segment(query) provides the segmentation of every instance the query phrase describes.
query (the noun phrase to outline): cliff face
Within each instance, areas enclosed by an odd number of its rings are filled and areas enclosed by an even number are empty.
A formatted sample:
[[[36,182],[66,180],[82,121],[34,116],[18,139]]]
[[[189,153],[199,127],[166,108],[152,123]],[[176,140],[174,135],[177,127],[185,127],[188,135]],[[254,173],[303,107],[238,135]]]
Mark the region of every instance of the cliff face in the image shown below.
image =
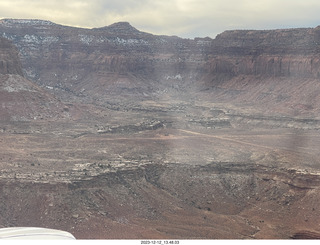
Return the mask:
[[[280,30],[258,31],[227,31],[217,36],[211,43],[211,47],[203,79],[205,88],[209,89],[210,93],[209,98],[214,97],[220,101],[237,103],[255,107],[267,113],[275,113],[295,115],[315,116],[319,113],[318,108],[320,104],[319,92],[320,64],[319,56],[320,48],[320,27],[315,28],[293,29]]]
[[[101,28],[87,29],[62,26],[48,21],[34,20],[14,20],[6,19],[0,21],[0,32],[2,36],[12,41],[19,49],[24,75],[28,78],[64,100],[73,101],[81,100],[103,104],[114,95],[118,98],[160,98],[165,95],[176,96],[187,95],[194,92],[202,98],[205,90],[204,97],[217,101],[226,101],[245,104],[249,102],[261,107],[263,111],[272,108],[272,112],[301,113],[314,115],[320,103],[320,89],[318,81],[320,77],[320,27],[312,28],[258,31],[245,30],[223,32],[214,39],[207,38],[183,39],[178,37],[158,36],[139,31],[125,21]]]
[[[40,119],[54,119],[66,117],[69,118],[69,108],[55,98],[43,89],[23,77],[23,72],[17,49],[10,41],[4,38],[0,38],[0,117],[0,121],[26,121]],[[65,111],[67,108],[68,112]]]
[[[48,21],[34,20],[14,20],[6,19],[0,21],[0,30],[3,36],[13,41],[19,49],[25,73],[30,78],[46,83],[51,83],[55,80],[49,76],[63,76],[63,80],[82,80],[89,72],[132,73],[137,76],[143,76],[154,79],[159,79],[184,73],[186,79],[188,74],[198,74],[205,70],[214,74],[225,73],[233,76],[238,74],[273,76],[293,76],[318,78],[320,73],[320,62],[318,56],[320,49],[320,28],[293,29],[262,31],[225,31],[214,39],[206,38],[198,38],[193,40],[164,36],[157,36],[139,31],[126,22],[117,23],[103,28],[85,29],[62,26]]]
[[[78,96],[100,99],[113,94],[120,95],[144,94],[149,95],[166,89],[167,85],[163,86],[159,82],[179,83],[181,87],[186,86],[202,71],[206,55],[211,43],[211,39],[186,40],[177,37],[157,36],[139,31],[125,22],[117,23],[103,28],[85,29],[62,26],[50,22],[37,20],[1,20],[0,25],[0,32],[2,36],[12,40],[19,49],[24,71],[26,77],[34,81],[39,85],[51,88],[59,96],[66,91],[68,95],[64,98],[69,98],[70,94]]]
[[[212,72],[226,72],[235,75],[243,74],[271,76],[298,77],[317,78],[320,76],[319,61],[318,55],[320,51],[320,27],[312,29],[311,28],[299,29],[275,30],[267,31],[227,31],[219,35],[212,43],[212,55],[210,64]]]
[[[0,74],[15,74],[22,75],[22,69],[20,60],[18,56],[18,51],[12,43],[8,40],[4,38],[0,38]]]

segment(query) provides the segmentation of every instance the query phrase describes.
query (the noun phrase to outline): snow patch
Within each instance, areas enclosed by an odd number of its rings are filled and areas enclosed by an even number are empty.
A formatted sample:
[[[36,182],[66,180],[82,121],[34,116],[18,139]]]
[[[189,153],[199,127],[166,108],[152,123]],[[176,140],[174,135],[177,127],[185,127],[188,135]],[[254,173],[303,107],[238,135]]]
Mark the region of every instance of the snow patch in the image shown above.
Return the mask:
[[[26,34],[23,38],[23,41],[27,43],[44,44],[48,44],[53,43],[59,41],[59,38],[54,36],[46,36],[48,37],[34,35],[30,35]]]
[[[182,78],[181,74],[176,74],[178,75],[172,76],[167,75],[165,78],[167,80],[182,80]]]
[[[144,44],[142,45],[147,45],[148,43],[147,41],[140,39],[123,39],[118,37],[115,39],[115,43],[122,45],[126,45],[130,46],[139,45]]]
[[[6,91],[10,93],[13,92],[18,92],[25,91],[32,92],[36,92],[32,87],[27,84],[22,82],[20,77],[13,75],[9,75],[9,77],[4,83],[2,89],[2,91]]]
[[[0,21],[0,24],[7,26],[18,25],[16,24],[25,25],[40,25],[47,26],[56,25],[53,22],[44,20],[30,19],[4,19]]]
[[[89,44],[92,43],[94,39],[94,36],[88,35],[84,35],[80,34],[79,37],[81,42],[87,45],[91,45]]]
[[[89,45],[92,43],[102,43],[106,42],[107,43],[111,43],[124,46],[130,46],[143,45],[147,45],[148,43],[148,42],[142,39],[125,39],[117,37],[112,39],[110,38],[104,37],[102,36],[96,37],[92,35],[84,35],[80,34],[79,36],[80,40],[83,44]]]

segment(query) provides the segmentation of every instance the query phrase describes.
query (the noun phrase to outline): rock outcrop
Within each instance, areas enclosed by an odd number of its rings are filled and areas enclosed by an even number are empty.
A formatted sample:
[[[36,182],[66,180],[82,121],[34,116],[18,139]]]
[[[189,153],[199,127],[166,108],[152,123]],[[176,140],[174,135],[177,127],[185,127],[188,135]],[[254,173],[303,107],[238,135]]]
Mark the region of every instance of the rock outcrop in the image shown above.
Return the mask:
[[[275,114],[285,114],[293,116],[306,116],[310,117],[317,116],[320,103],[320,98],[318,95],[320,91],[319,83],[320,65],[319,55],[320,49],[320,27],[315,28],[290,29],[280,30],[256,31],[251,30],[233,31],[227,31],[217,36],[211,43],[210,55],[206,64],[206,71],[203,78],[205,82],[204,89],[209,89],[211,98],[214,97],[219,101],[233,101],[233,103],[251,105],[265,112]]]
[[[193,79],[199,69],[203,67],[206,50],[210,47],[211,41],[206,39],[189,40],[176,37],[157,36],[139,31],[125,22],[114,24],[103,28],[87,29],[68,27],[55,24],[50,22],[37,20],[11,20],[5,19],[0,22],[0,30],[2,36],[12,40],[19,49],[25,76],[42,86],[48,86],[57,90],[71,92],[77,95],[89,93],[94,94],[98,92],[113,93],[130,93],[140,91],[137,93],[149,93],[159,89],[159,81],[171,81],[181,83],[182,79],[187,80]],[[104,89],[94,90],[98,87],[102,87]]]
[[[158,36],[139,31],[126,22],[120,22],[106,27],[90,29],[77,28],[58,25],[51,22],[38,20],[23,20],[5,19],[0,21],[0,30],[3,36],[13,41],[19,49],[23,65],[24,71],[28,77],[45,84],[58,86],[57,81],[67,84],[75,80],[83,79],[93,72],[108,73],[131,73],[151,79],[159,79],[160,73],[162,79],[174,78],[176,76],[191,73],[201,74],[205,70],[214,74],[225,73],[232,76],[241,74],[250,75],[277,76],[293,76],[313,78],[318,78],[320,73],[320,62],[318,56],[320,45],[320,28],[310,28],[257,31],[252,30],[228,31],[219,34],[215,39],[205,38],[187,39],[165,36]],[[57,51],[52,53],[51,49]]]
[[[4,19],[0,21],[0,34],[10,40],[18,47],[25,76],[64,101],[75,101],[81,99],[86,102],[105,104],[120,97],[122,101],[132,97],[141,98],[161,98],[165,95],[180,97],[194,92],[201,97],[215,98],[217,102],[230,100],[238,104],[255,103],[263,112],[267,110],[271,113],[286,113],[292,115],[303,115],[314,116],[318,111],[320,89],[318,81],[320,74],[320,28],[308,28],[258,31],[250,30],[228,31],[222,33],[214,39],[208,38],[183,39],[178,37],[158,36],[139,31],[126,22],[122,22],[100,28],[88,29],[63,26],[48,21]]]
[[[293,29],[262,31],[226,31],[216,37],[212,44],[212,60],[211,69],[215,72],[222,72],[237,75],[241,74],[252,75],[259,75],[277,77],[281,76],[290,77],[296,77],[319,78],[320,74],[320,65],[318,55],[320,51],[320,27],[315,28]]]
[[[48,120],[54,120],[72,117],[72,106],[67,106],[46,91],[20,75],[10,74],[0,75],[0,121],[13,121]]]
[[[18,51],[14,45],[8,40],[4,38],[0,38],[0,74],[15,74],[22,75],[22,69],[20,60],[18,56]]]
[[[26,121],[40,119],[54,119],[69,118],[70,114],[69,107],[64,104],[49,93],[32,82],[23,77],[23,72],[17,48],[12,43],[12,42],[4,38],[0,38],[0,117],[0,121]]]
[[[308,231],[300,231],[296,233],[291,237],[294,239],[304,239],[302,240],[311,239],[313,240],[320,239],[320,234],[316,232]]]

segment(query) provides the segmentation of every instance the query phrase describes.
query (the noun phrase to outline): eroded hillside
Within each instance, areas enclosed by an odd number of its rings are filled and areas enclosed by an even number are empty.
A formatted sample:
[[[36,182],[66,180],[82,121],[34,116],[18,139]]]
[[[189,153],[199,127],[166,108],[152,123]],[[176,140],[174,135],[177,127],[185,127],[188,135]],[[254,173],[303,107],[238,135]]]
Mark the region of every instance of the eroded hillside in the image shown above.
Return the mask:
[[[101,28],[87,29],[68,27],[41,20],[0,20],[0,92],[0,227],[19,226],[37,226],[61,229],[71,232],[77,238],[126,238],[259,239],[319,238],[320,153],[318,147],[320,141],[319,94],[319,29],[315,28],[263,31],[227,31],[214,38],[183,39],[178,37],[158,36],[142,32],[124,22]]]

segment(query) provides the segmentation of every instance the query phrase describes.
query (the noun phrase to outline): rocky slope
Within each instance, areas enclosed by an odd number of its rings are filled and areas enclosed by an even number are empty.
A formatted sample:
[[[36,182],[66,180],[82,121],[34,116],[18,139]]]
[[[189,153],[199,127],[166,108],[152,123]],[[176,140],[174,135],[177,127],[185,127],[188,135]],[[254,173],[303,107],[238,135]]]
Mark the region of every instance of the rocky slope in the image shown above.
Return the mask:
[[[0,100],[1,106],[0,111],[1,121],[19,121],[42,120],[54,120],[66,118],[71,118],[72,107],[66,105],[52,96],[47,92],[23,77],[18,75],[8,74],[6,75],[0,75]]]
[[[260,31],[227,31],[214,38],[183,39],[178,37],[158,36],[139,31],[126,22],[117,23],[106,27],[89,29],[62,26],[49,21],[4,19],[0,21],[0,93],[0,227],[17,226],[38,226],[68,230],[78,238],[131,238],[148,239],[216,238],[257,239],[319,238],[320,154],[318,148],[320,141],[319,94],[319,28]]]
[[[219,35],[212,41],[210,58],[207,64],[207,69],[210,75],[205,78],[207,86],[216,91],[217,96],[233,100],[237,103],[244,103],[248,105],[250,102],[254,102],[255,106],[259,106],[270,113],[287,113],[291,115],[302,115],[317,116],[320,101],[318,96],[319,88],[319,60],[320,28],[315,28],[259,31],[227,31]]]
[[[18,51],[14,45],[8,40],[4,38],[0,38],[0,47],[1,51],[0,56],[0,74],[13,74],[22,75],[22,69],[20,60],[18,56]]]
[[[1,103],[0,112],[0,121],[26,121],[40,119],[59,119],[71,117],[69,113],[71,110],[59,100],[55,98],[43,89],[23,77],[23,71],[17,48],[8,40],[4,38],[0,38],[0,105]]]

